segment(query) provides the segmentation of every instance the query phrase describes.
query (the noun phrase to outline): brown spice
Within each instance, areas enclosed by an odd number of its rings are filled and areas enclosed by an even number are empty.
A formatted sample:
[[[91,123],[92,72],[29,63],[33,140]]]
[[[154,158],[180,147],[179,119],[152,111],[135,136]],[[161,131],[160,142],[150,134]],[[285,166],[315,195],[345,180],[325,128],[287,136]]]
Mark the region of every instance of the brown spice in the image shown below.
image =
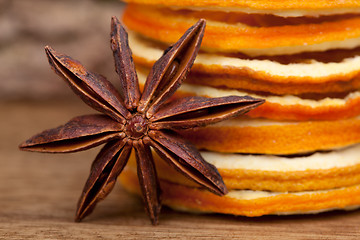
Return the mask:
[[[78,151],[90,148],[105,143],[92,165],[90,175],[86,183],[79,201],[75,221],[79,221],[91,213],[98,201],[104,199],[111,191],[117,179],[127,162],[132,148],[135,148],[139,180],[145,204],[145,208],[153,224],[157,224],[161,205],[159,184],[150,148],[152,146],[160,156],[177,170],[215,194],[222,195],[226,194],[227,190],[220,175],[215,167],[205,161],[195,147],[181,138],[174,130],[179,129],[186,129],[208,125],[245,113],[263,103],[261,99],[233,96],[218,98],[189,97],[169,102],[166,102],[174,93],[188,73],[199,50],[205,27],[205,20],[200,20],[193,26],[173,45],[165,51],[163,56],[155,63],[146,81],[143,93],[140,93],[138,81],[130,49],[128,45],[127,33],[116,17],[113,17],[111,27],[111,47],[114,55],[116,71],[119,75],[121,91],[117,92],[113,85],[102,76],[88,71],[77,61],[68,56],[58,53],[49,47],[44,48],[50,64],[56,73],[62,77],[82,100],[93,108],[103,113],[76,117],[64,125],[43,132],[34,136],[20,145],[20,149],[30,151],[61,153]]]

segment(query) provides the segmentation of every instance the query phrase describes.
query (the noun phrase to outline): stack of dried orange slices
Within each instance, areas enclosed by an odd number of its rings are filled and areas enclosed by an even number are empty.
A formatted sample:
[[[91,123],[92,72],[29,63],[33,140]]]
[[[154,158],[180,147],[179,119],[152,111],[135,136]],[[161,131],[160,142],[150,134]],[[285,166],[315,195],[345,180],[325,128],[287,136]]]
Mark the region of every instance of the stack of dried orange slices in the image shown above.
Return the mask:
[[[360,207],[360,1],[251,0],[247,1],[213,0],[127,0],[128,4],[122,19],[129,30],[129,40],[137,66],[143,73],[139,77],[143,85],[147,71],[161,55],[166,45],[177,40],[185,30],[200,18],[208,20],[201,50],[185,83],[179,90],[180,94],[216,97],[231,95],[249,95],[266,99],[266,103],[241,118],[228,121],[205,128],[197,129],[181,133],[203,150],[203,158],[216,166],[230,191],[226,196],[220,197],[205,191],[160,161],[156,162],[162,190],[163,203],[174,208],[190,211],[214,212],[250,216],[258,216],[268,214],[284,214],[313,213],[335,209],[351,209]],[[138,191],[135,163],[133,161],[120,177],[126,188],[134,193]]]

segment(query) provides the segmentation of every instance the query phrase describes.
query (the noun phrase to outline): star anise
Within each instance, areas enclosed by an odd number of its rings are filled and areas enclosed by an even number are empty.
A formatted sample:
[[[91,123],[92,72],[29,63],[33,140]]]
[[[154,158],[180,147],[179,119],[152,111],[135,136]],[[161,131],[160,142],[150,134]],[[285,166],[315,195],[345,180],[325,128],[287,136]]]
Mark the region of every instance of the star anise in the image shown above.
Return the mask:
[[[111,27],[111,47],[114,56],[116,71],[119,75],[121,91],[117,92],[112,84],[102,76],[87,70],[77,61],[68,56],[58,53],[48,46],[45,49],[49,62],[54,71],[64,79],[81,99],[93,108],[103,113],[76,117],[64,125],[43,132],[34,136],[19,146],[22,150],[42,152],[61,153],[73,152],[87,149],[107,142],[93,162],[90,175],[86,183],[79,201],[75,221],[79,221],[92,212],[97,202],[103,199],[110,193],[117,179],[127,162],[132,148],[135,148],[138,175],[146,210],[153,224],[157,224],[161,206],[159,185],[150,147],[154,148],[157,153],[167,162],[179,171],[215,194],[222,195],[228,192],[216,168],[205,161],[193,145],[179,137],[174,130],[191,128],[203,126],[221,121],[248,111],[263,103],[263,100],[246,97],[231,96],[221,98],[187,97],[172,101],[168,101],[182,82],[191,67],[198,52],[205,29],[205,20],[200,20],[183,35],[180,40],[166,50],[163,55],[154,65],[146,81],[142,95],[140,91],[137,76],[128,42],[127,33],[117,18],[113,16]]]

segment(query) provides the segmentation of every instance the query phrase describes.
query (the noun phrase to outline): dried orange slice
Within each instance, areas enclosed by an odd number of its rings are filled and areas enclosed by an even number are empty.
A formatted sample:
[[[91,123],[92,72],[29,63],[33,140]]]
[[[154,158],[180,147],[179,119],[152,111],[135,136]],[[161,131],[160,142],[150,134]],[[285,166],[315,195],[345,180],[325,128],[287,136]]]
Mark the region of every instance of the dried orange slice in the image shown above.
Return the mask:
[[[336,189],[298,192],[273,192],[245,190],[230,190],[227,195],[220,197],[204,190],[198,188],[185,186],[180,184],[173,183],[160,179],[160,183],[162,191],[162,203],[175,209],[194,212],[212,212],[248,216],[252,217],[273,214],[283,215],[288,214],[296,214],[315,213],[337,209],[351,209],[358,208],[360,204],[360,185],[355,185]],[[119,178],[125,189],[139,195],[140,191],[135,169],[125,168]]]
[[[192,96],[219,97],[233,95],[240,95],[238,96],[250,95],[257,98],[262,98],[267,101],[263,104],[250,112],[246,115],[253,118],[265,118],[279,120],[295,120],[299,121],[310,120],[335,120],[351,118],[360,115],[360,91],[353,92],[348,94],[343,98],[326,98],[319,100],[305,99],[295,96],[290,95],[282,96],[264,96],[236,90],[220,89],[205,86],[195,85],[183,83],[181,87],[177,91],[176,96]],[[138,70],[139,84],[144,85],[146,78],[146,74]]]
[[[221,9],[228,12],[231,11],[238,11],[248,13],[253,13],[272,14],[282,16],[303,16],[305,15],[310,16],[329,15],[346,13],[351,12],[359,12],[360,3],[357,1],[337,1],[319,0],[313,1],[291,0],[282,0],[284,1],[272,0],[266,1],[260,0],[240,1],[226,0],[222,1],[216,0],[184,0],[180,1],[176,0],[124,0],[125,2],[143,4],[148,5],[169,6],[176,8],[206,9],[211,10],[216,10]]]
[[[306,93],[326,93],[345,92],[360,89],[360,48],[356,51],[348,50],[336,50],[323,53],[318,52],[312,54],[297,56],[283,56],[276,59],[271,58],[251,59],[245,57],[233,56],[226,56],[219,54],[199,53],[187,81],[196,84],[222,88],[243,89],[254,91],[269,92],[273,94],[294,94],[296,95]],[[133,32],[129,32],[130,43],[135,61],[139,66],[150,68],[154,63],[162,54],[164,49],[150,41],[143,38]],[[285,59],[289,62],[285,64],[280,62]]]
[[[360,117],[355,118],[335,121],[315,121],[293,122],[258,120],[233,120],[227,121],[203,128],[194,129],[180,132],[180,134],[195,144],[198,148],[213,151],[229,153],[280,154],[290,154],[305,153],[320,150],[326,150],[345,147],[360,142]]]
[[[226,185],[229,190],[263,190],[277,192],[294,192],[316,190],[323,190],[350,186],[360,184],[360,156],[357,155],[360,150],[360,144],[354,146],[339,150],[327,152],[315,153],[310,155],[298,156],[255,155],[233,154],[226,154],[211,152],[200,152],[204,159],[217,167]],[[158,175],[161,179],[186,186],[199,188],[200,186],[177,172],[158,156],[153,154]],[[133,155],[128,165],[132,168],[136,170],[136,162]]]
[[[247,216],[252,217],[273,214],[283,215],[292,214],[296,214],[315,213],[337,209],[351,209],[358,208],[360,204],[360,185],[332,190],[292,193],[280,193],[258,192],[242,190],[237,190],[230,191],[225,197],[220,197],[199,189],[171,183],[164,181],[160,181],[163,203],[178,210],[182,210],[194,212],[212,212]],[[126,172],[121,175],[121,180],[124,184],[125,188],[134,193],[138,193],[138,185],[134,176],[128,176],[133,173]]]
[[[144,36],[164,42],[175,42],[187,28],[196,22],[199,16],[208,19],[207,28],[202,43],[202,48],[204,49],[228,52],[241,52],[251,56],[266,55],[292,54],[307,51],[321,51],[338,48],[352,48],[360,46],[360,16],[356,14],[332,21],[327,20],[316,23],[288,25],[274,26],[250,26],[243,22],[237,23],[227,23],[225,18],[223,21],[208,20],[213,13],[204,14],[190,13],[185,16],[183,12],[169,9],[143,5],[129,4],[124,13],[123,18],[124,23],[132,30],[136,31]],[[195,14],[197,17],[190,17]]]

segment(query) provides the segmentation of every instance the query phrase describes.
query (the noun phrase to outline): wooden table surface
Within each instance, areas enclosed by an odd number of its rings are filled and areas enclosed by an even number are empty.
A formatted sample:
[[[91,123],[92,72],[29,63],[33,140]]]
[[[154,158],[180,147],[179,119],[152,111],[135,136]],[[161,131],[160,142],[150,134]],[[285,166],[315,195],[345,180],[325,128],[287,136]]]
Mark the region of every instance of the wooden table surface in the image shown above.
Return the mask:
[[[88,174],[91,163],[99,149],[98,148],[79,153],[67,154],[44,154],[24,152],[19,151],[17,147],[19,143],[34,134],[42,130],[60,125],[74,116],[92,112],[89,108],[78,99],[74,98],[66,101],[34,102],[0,102],[1,126],[0,144],[1,156],[0,179],[0,239],[157,239],[161,238],[172,239],[227,239],[231,238],[260,239],[360,239],[360,210],[347,212],[339,211],[315,215],[299,216],[271,216],[255,218],[238,217],[214,214],[198,215],[177,212],[164,207],[160,217],[160,225],[153,227],[144,212],[141,200],[125,192],[119,183],[107,199],[99,203],[93,214],[80,223],[73,222],[74,213],[78,198]]]

